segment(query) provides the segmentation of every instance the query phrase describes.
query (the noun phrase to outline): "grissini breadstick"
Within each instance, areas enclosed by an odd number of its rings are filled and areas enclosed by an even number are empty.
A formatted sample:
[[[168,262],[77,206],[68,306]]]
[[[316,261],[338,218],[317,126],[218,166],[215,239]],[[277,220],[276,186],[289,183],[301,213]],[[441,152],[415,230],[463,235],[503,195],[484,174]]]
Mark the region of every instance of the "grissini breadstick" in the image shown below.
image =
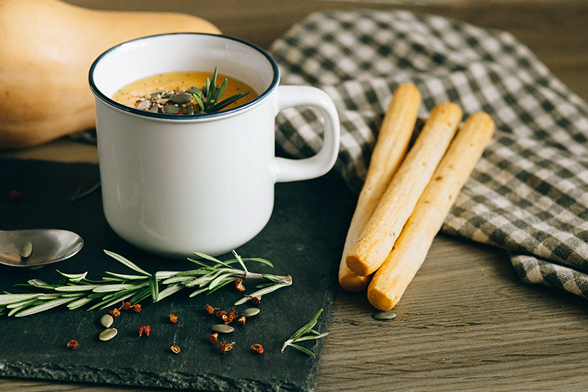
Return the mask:
[[[454,136],[462,117],[462,112],[459,106],[453,103],[447,102],[438,104],[434,107],[420,134],[388,186],[378,205],[363,230],[358,239],[348,252],[346,258],[346,263],[350,270],[358,275],[364,276],[369,275],[376,271],[387,257],[433,174]]]
[[[342,288],[348,291],[357,292],[366,288],[370,281],[370,276],[358,276],[347,267],[345,256],[357,239],[363,228],[376,208],[383,194],[406,154],[415,125],[421,100],[420,92],[414,85],[406,83],[398,86],[394,93],[386,114],[383,120],[371,158],[365,182],[360,193],[356,207],[347,235],[339,271],[339,282]]]
[[[481,156],[487,143],[492,136],[495,127],[494,123],[488,114],[481,112],[469,117],[457,135],[435,173],[391,252],[384,263],[374,275],[368,288],[367,293],[369,302],[375,307],[384,311],[392,309],[398,302],[425,259],[435,236],[440,229],[458,194],[473,170],[476,163]]]

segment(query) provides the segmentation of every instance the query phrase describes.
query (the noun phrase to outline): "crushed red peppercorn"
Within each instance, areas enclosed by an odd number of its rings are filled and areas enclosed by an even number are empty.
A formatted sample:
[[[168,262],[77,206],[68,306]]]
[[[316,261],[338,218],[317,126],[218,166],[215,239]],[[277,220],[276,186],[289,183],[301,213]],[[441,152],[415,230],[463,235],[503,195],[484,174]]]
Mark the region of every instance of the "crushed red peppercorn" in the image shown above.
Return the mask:
[[[137,313],[141,312],[142,309],[140,304],[136,304],[132,306],[134,312]]]
[[[120,308],[119,309],[125,310],[129,310],[129,309],[134,306],[129,302],[123,302]]]
[[[242,316],[237,319],[237,324],[241,326],[245,325],[246,321],[246,317],[244,316]]]
[[[223,342],[220,343],[220,354],[225,354],[233,348],[234,342],[232,343],[227,343],[223,341]]]
[[[116,309],[111,310],[108,312],[111,316],[115,318],[120,316],[120,312],[119,309],[115,308]]]
[[[243,283],[243,279],[237,279],[235,282],[235,289],[240,292],[244,292],[246,289]]]
[[[252,350],[259,354],[262,354],[264,351],[263,346],[260,344],[253,344],[251,347]]]
[[[151,330],[150,326],[146,325],[148,326],[141,326],[138,331],[139,337],[143,337],[142,336],[144,333],[148,338],[150,335],[150,330]]]
[[[72,350],[76,350],[78,348],[79,344],[77,341],[72,339],[67,344],[67,348],[71,349]]]
[[[179,318],[175,315],[174,314],[170,314],[169,317],[170,317],[169,320],[171,323],[177,323],[178,319]]]
[[[211,315],[216,311],[214,310],[218,310],[218,308],[215,308],[208,304],[206,304],[206,308],[205,309],[207,314]]]
[[[218,333],[214,332],[216,333],[211,334],[208,339],[209,343],[214,344],[218,342]]]

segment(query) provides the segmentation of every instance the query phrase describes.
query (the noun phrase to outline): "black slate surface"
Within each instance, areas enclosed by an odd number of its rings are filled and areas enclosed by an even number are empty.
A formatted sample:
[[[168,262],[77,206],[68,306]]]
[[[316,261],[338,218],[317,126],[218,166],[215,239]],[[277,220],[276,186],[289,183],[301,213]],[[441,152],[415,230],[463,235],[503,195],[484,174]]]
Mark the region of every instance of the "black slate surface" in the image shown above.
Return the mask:
[[[125,313],[114,321],[119,335],[109,342],[101,342],[97,337],[103,328],[98,320],[105,311],[70,310],[59,308],[24,318],[0,316],[0,376],[152,387],[217,391],[314,390],[325,339],[302,343],[317,354],[312,358],[292,348],[280,353],[283,342],[323,307],[324,311],[315,328],[321,332],[328,331],[328,322],[337,286],[337,272],[341,250],[355,203],[355,197],[337,176],[330,174],[316,180],[276,184],[276,198],[273,216],[265,229],[254,239],[236,251],[244,257],[263,257],[273,262],[274,268],[249,263],[250,270],[292,276],[294,285],[263,297],[260,307],[262,312],[222,340],[235,343],[235,348],[225,356],[219,355],[218,346],[207,343],[210,327],[219,320],[204,313],[205,304],[229,310],[242,295],[226,287],[208,296],[188,297],[189,292],[182,292],[155,304],[145,300],[141,314]],[[74,164],[4,159],[0,163],[0,229],[59,228],[71,230],[83,236],[85,245],[81,252],[69,260],[32,270],[0,266],[0,291],[20,292],[14,285],[35,277],[50,283],[60,280],[56,269],[66,273],[89,272],[88,279],[103,277],[104,271],[129,272],[126,268],[102,252],[107,249],[123,255],[148,271],[193,269],[194,265],[188,261],[168,260],[145,253],[124,242],[109,228],[102,211],[100,191],[75,201],[69,200],[77,188],[88,189],[98,180],[98,166],[90,164]],[[139,339],[137,331],[141,325],[151,325],[151,337]],[[261,343],[265,348],[264,355],[256,355],[249,349],[252,343]],[[74,352],[65,347],[70,338],[79,341],[79,348]],[[170,353],[169,346],[180,345],[182,352],[177,355]],[[170,312],[180,317],[177,325],[168,322]],[[20,200],[10,200],[12,190],[22,192]],[[242,310],[250,305],[240,305],[236,310]],[[247,293],[255,289],[250,282]]]

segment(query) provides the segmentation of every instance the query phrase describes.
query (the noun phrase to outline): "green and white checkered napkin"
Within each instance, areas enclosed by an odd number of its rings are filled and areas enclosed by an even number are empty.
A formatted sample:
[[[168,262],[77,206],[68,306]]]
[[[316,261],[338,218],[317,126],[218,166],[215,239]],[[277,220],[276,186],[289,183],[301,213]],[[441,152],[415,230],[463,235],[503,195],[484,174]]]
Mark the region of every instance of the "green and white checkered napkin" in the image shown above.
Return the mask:
[[[295,26],[273,44],[269,51],[280,66],[283,84],[306,84],[320,87],[332,97],[339,111],[342,129],[341,148],[336,167],[352,189],[360,191],[378,130],[393,93],[399,84],[409,82],[415,84],[424,98],[419,116],[425,118],[437,103],[451,101],[461,105],[465,117],[478,111],[485,111],[491,115],[497,126],[494,137],[456,201],[441,231],[508,250],[514,268],[524,282],[554,286],[588,298],[588,105],[564,85],[523,45],[508,33],[480,28],[437,16],[417,15],[403,11],[338,11],[313,14]],[[296,108],[284,111],[278,116],[277,143],[288,153],[296,157],[312,156],[322,145],[322,125],[313,110]]]

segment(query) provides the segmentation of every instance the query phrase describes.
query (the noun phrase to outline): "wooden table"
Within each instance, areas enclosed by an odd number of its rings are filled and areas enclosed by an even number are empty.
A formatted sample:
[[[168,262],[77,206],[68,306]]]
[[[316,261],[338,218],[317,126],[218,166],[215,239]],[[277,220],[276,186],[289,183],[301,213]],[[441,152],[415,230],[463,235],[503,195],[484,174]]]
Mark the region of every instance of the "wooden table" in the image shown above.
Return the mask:
[[[426,261],[395,310],[398,316],[394,321],[378,322],[371,317],[375,312],[363,294],[338,293],[334,308],[319,375],[317,391],[360,390],[438,391],[528,391],[549,390],[582,391],[588,389],[588,376],[584,369],[588,347],[588,330],[586,301],[572,295],[547,288],[521,285],[503,250],[439,235],[435,241]],[[588,3],[580,1],[434,1],[405,2],[340,1],[226,0],[219,2],[178,1],[166,3],[169,10],[194,13],[215,23],[225,34],[238,37],[266,47],[293,24],[312,11],[360,8],[405,9],[457,18],[482,27],[490,27],[509,31],[525,44],[566,84],[583,98],[588,100]],[[0,156],[70,161],[98,162],[95,147],[60,139],[39,147],[18,151],[1,151]],[[17,391],[139,391],[131,388],[0,378],[0,392]],[[98,0],[69,0],[73,3],[93,8],[160,10],[162,1],[127,2]]]

